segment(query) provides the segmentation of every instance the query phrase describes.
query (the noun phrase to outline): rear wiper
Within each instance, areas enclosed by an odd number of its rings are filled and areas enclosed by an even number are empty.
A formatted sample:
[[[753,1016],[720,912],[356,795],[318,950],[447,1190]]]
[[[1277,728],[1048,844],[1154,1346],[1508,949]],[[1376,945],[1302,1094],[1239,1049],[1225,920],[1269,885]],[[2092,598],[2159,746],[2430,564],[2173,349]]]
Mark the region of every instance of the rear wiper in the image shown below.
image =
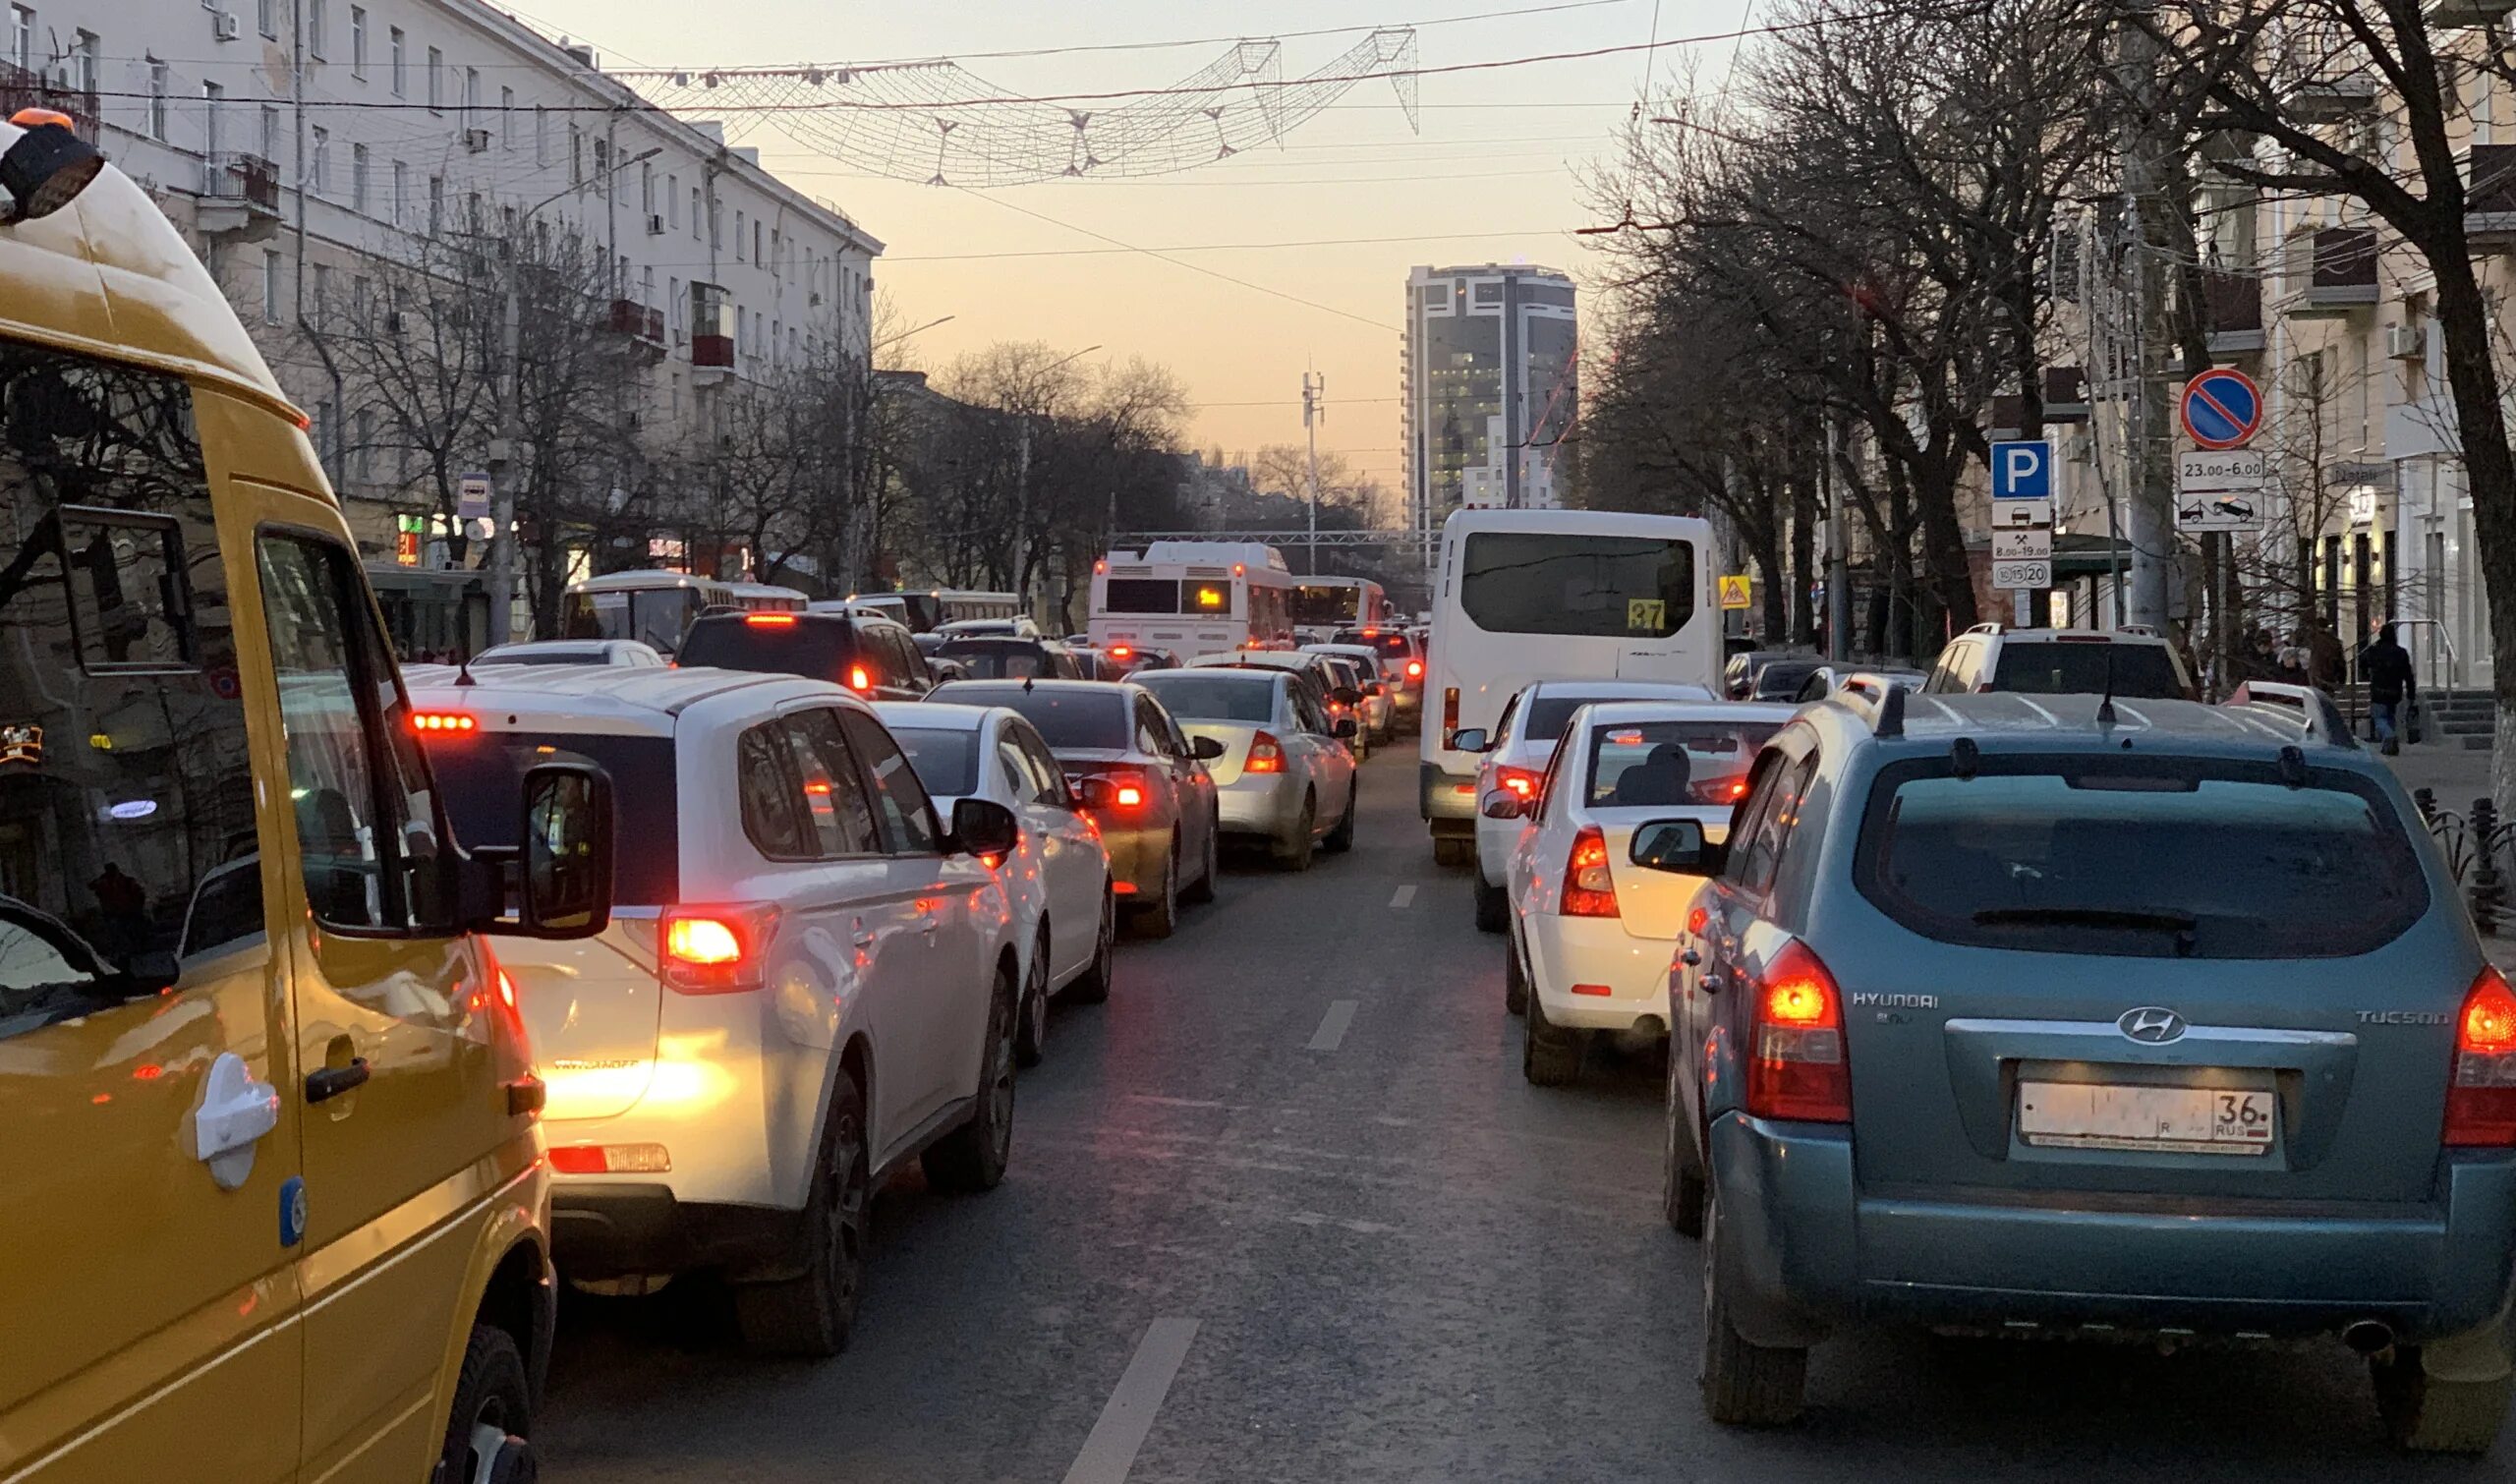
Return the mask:
[[[1988,908],[1973,913],[1973,921],[1979,925],[2031,925],[2042,924],[2190,934],[2198,927],[2199,919],[2191,914],[2167,910],[2130,910],[2081,907],[2029,907]]]

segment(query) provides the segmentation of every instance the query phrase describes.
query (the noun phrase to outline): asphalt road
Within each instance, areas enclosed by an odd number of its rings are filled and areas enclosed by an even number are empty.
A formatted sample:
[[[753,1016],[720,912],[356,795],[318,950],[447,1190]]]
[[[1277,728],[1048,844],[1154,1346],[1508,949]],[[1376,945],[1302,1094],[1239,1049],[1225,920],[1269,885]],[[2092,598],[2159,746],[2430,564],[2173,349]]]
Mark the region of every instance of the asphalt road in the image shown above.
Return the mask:
[[[1295,877],[1244,862],[1167,943],[1126,942],[1108,1005],[1058,1007],[1045,1063],[1019,1082],[1012,1169],[995,1193],[946,1200],[905,1175],[880,1201],[869,1289],[850,1351],[830,1363],[763,1363],[741,1354],[711,1286],[688,1281],[649,1299],[569,1299],[541,1430],[545,1479],[594,1482],[893,1481],[1456,1481],[2088,1478],[2473,1479],[2474,1466],[2400,1458],[2382,1445],[2361,1367],[2339,1347],[2183,1354],[1858,1335],[1820,1347],[1811,1363],[1808,1417],[1787,1433],[1735,1433],[1705,1422],[1693,1388],[1701,1304],[1697,1253],[1659,1221],[1660,1081],[1653,1065],[1594,1063],[1575,1090],[1528,1088],[1518,1070],[1517,1024],[1501,1009],[1501,942],[1472,930],[1465,876],[1435,869],[1414,806],[1413,754],[1401,744],[1369,764],[1357,849]]]

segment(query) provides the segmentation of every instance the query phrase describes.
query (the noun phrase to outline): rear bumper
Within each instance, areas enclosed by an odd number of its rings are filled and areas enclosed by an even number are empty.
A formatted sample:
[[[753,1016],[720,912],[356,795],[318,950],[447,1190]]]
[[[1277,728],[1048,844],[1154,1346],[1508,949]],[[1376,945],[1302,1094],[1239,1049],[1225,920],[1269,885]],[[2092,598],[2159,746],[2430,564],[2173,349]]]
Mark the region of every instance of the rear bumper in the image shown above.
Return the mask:
[[[1976,1200],[1958,1188],[1909,1194],[1863,1191],[1857,1180],[1849,1129],[1763,1120],[1731,1112],[1712,1124],[1710,1165],[1718,1183],[1733,1311],[1742,1338],[1771,1346],[1810,1344],[1841,1324],[1882,1321],[2059,1334],[2188,1331],[2200,1336],[2330,1334],[2353,1320],[2380,1319],[2410,1343],[2462,1335],[2493,1322],[2505,1306],[2516,1235],[2516,1156],[2461,1155],[2447,1161],[2438,1201],[2414,1205],[2302,1203],[2296,1216],[2263,1202],[2242,1211],[2198,1212],[2178,1205],[2084,1196]]]
[[[1669,1005],[1668,973],[1674,943],[1632,937],[1617,919],[1569,917],[1541,912],[1522,917],[1519,927],[1527,949],[1531,988],[1551,1023],[1568,1028],[1624,1031],[1637,1029],[1646,1018],[1660,1034],[1666,1034]],[[1574,995],[1575,984],[1607,989],[1607,995]]]
[[[725,1268],[738,1275],[776,1270],[791,1262],[799,1241],[802,1212],[774,1207],[680,1202],[667,1185],[646,1183],[608,1183],[598,1185],[562,1185],[554,1195],[552,1215],[554,1258],[566,1277],[585,1281]]]
[[[1221,828],[1227,835],[1263,836],[1275,841],[1290,842],[1298,822],[1305,781],[1299,774],[1289,773],[1245,775],[1218,790]]]
[[[1477,818],[1474,790],[1475,772],[1450,773],[1436,764],[1419,761],[1419,814],[1433,825],[1435,833],[1467,834],[1466,827]]]
[[[1109,855],[1113,882],[1132,885],[1133,893],[1121,892],[1122,905],[1129,900],[1145,900],[1158,893],[1169,854],[1171,831],[1167,828],[1121,829],[1108,828],[1105,816],[1103,840]]]

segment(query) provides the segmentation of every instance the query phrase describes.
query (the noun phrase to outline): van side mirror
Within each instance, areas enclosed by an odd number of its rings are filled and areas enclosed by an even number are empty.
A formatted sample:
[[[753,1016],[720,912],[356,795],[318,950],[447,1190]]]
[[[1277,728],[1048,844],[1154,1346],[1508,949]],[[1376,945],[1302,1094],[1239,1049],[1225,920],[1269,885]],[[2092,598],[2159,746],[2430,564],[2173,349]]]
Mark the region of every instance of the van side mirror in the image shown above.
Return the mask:
[[[600,933],[607,926],[613,893],[614,842],[613,789],[608,775],[598,768],[582,763],[550,763],[530,768],[525,776],[520,860],[520,901],[515,931],[519,936],[558,940],[583,939]]]
[[[1107,776],[1092,774],[1073,780],[1073,790],[1080,808],[1096,812],[1108,811],[1115,806],[1115,787]]]
[[[1191,755],[1199,761],[1211,761],[1223,757],[1228,749],[1221,740],[1208,736],[1199,736],[1191,739]]]
[[[1455,750],[1470,753],[1483,753],[1489,750],[1491,745],[1488,730],[1480,727],[1460,729],[1452,734],[1450,745]]]
[[[1341,704],[1349,707],[1359,704],[1362,699],[1362,692],[1353,686],[1338,686],[1331,692],[1332,698]]]
[[[1499,788],[1487,791],[1480,803],[1480,812],[1485,818],[1499,820],[1520,819],[1527,816],[1529,801],[1512,790]]]
[[[980,798],[962,798],[954,804],[951,823],[951,838],[947,845],[949,852],[1002,858],[1010,855],[1021,842],[1019,824],[1012,812],[1004,806]]]
[[[1362,692],[1367,698],[1378,699],[1387,695],[1387,685],[1381,681],[1375,680],[1366,684]]]
[[[1723,846],[1708,842],[1701,823],[1687,818],[1649,822],[1634,828],[1628,854],[1633,864],[1657,871],[1701,876],[1714,875],[1721,869],[1726,852]]]

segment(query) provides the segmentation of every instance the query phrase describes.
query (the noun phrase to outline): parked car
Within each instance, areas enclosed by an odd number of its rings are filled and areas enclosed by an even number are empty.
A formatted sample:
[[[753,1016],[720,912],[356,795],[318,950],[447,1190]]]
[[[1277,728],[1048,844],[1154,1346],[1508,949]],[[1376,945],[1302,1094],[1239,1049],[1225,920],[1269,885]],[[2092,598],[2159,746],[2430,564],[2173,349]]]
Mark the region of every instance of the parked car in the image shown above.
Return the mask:
[[[1217,884],[1218,789],[1205,764],[1222,756],[1220,743],[1189,740],[1149,691],[1139,684],[1069,681],[964,681],[938,688],[931,699],[939,704],[1010,708],[1034,724],[1072,782],[1100,776],[1112,789],[1107,808],[1093,808],[1112,863],[1113,886],[1135,931],[1148,938],[1167,938],[1175,930],[1181,901],[1212,901]]]
[[[1493,732],[1468,727],[1454,735],[1453,747],[1479,759],[1473,788],[1479,802],[1498,787],[1533,801],[1569,720],[1581,706],[1612,701],[1662,702],[1712,701],[1706,688],[1687,682],[1592,680],[1548,680],[1525,686],[1507,701]],[[1502,933],[1508,908],[1507,866],[1522,828],[1516,819],[1488,815],[1479,807],[1474,835],[1473,898],[1476,924],[1483,932]]]
[[[1759,748],[1793,713],[1787,706],[1701,701],[1597,703],[1576,710],[1534,796],[1497,787],[1479,800],[1485,817],[1524,823],[1506,863],[1506,1011],[1524,1014],[1522,1070],[1530,1083],[1556,1086],[1575,1079],[1591,1041],[1603,1033],[1628,1041],[1655,1041],[1667,1035],[1666,980],[1668,963],[1699,879],[1635,867],[1629,854],[1633,828],[1645,820],[1691,819],[1715,844],[1727,836],[1729,820]]]
[[[1794,699],[1807,677],[1821,667],[1820,661],[1808,656],[1794,656],[1770,658],[1755,666],[1751,673],[1744,699],[1752,702],[1785,702]]]
[[[1874,686],[1893,685],[1910,691],[1919,689],[1927,677],[1922,671],[1901,668],[1826,663],[1810,671],[1791,700],[1798,705],[1824,699],[1856,681]]]
[[[1160,701],[1192,739],[1214,741],[1222,749],[1207,765],[1219,791],[1219,827],[1225,835],[1262,840],[1279,863],[1295,872],[1309,869],[1315,843],[1335,853],[1351,849],[1357,805],[1356,761],[1340,740],[1353,720],[1332,721],[1290,672],[1267,667],[1190,668],[1145,674],[1139,683]]]
[[[1364,627],[1339,630],[1332,634],[1330,644],[1361,646],[1374,650],[1380,656],[1381,679],[1390,687],[1394,723],[1418,727],[1421,723],[1426,653],[1429,643],[1429,630],[1389,627]]]
[[[868,700],[921,700],[935,683],[927,658],[905,626],[889,619],[854,609],[840,612],[759,612],[703,616],[691,625],[677,657],[681,668],[708,667],[804,677],[839,684]]]
[[[620,839],[614,921],[597,940],[552,944],[498,939],[499,959],[543,1069],[557,1264],[570,1280],[646,1288],[664,1277],[706,1268],[724,1275],[743,1341],[759,1352],[827,1356],[844,1346],[863,1286],[871,1201],[890,1173],[915,1158],[939,1190],[986,1191],[1001,1178],[1009,1149],[1022,945],[998,874],[983,859],[1019,849],[1019,824],[1002,805],[964,797],[945,824],[873,709],[827,681],[689,668],[639,673],[545,669],[415,695],[435,774],[462,838],[487,847],[515,845],[520,818],[504,805],[520,775],[546,758],[599,769],[614,782]]]
[[[470,666],[530,665],[536,666],[588,665],[638,668],[658,668],[667,665],[663,655],[653,647],[635,640],[549,640],[517,642],[487,647],[470,660]]]
[[[1000,637],[1043,638],[1041,627],[1027,614],[1006,618],[962,619],[939,624],[933,631],[947,638]]]
[[[1943,650],[1921,689],[1933,695],[1997,691],[2032,695],[2079,694],[2136,700],[2195,699],[2197,692],[2179,655],[2162,637],[2140,629],[2096,630],[2016,629],[1984,622],[1961,634]]]
[[[1180,663],[1178,656],[1168,651],[1122,644],[1112,644],[1104,653],[1107,658],[1119,668],[1119,679],[1143,671],[1176,668]]]
[[[2132,707],[2080,694],[1904,695],[1805,707],[1766,745],[1725,849],[1684,818],[1635,828],[1634,860],[1712,876],[1672,964],[1668,1217],[1702,1241],[1707,1295],[1703,1394],[1717,1421],[1779,1424],[1801,1410],[1807,1348],[1845,1326],[1898,1321],[1996,1334],[2190,1341],[2337,1336],[2370,1357],[2379,1412],[2395,1440],[2416,1450],[2486,1451],[2510,1406],[2506,1286],[2516,1235],[2516,995],[2485,958],[2449,872],[2401,785],[2325,703],[2230,709],[2147,697]]]
[[[1747,700],[1752,698],[1755,675],[1763,666],[1778,660],[1814,664],[1819,659],[1812,652],[1805,650],[1766,649],[1732,650],[1726,656],[1722,677],[1725,694],[1732,700]]]
[[[982,798],[1008,809],[1022,828],[1019,846],[994,863],[1014,914],[1016,939],[1023,950],[1016,1059],[1023,1067],[1038,1063],[1045,1046],[1050,1000],[1061,994],[1086,1004],[1104,1002],[1111,989],[1116,912],[1108,853],[1086,800],[1107,810],[1112,787],[1105,779],[1086,778],[1078,791],[1031,723],[1010,709],[886,702],[875,709],[910,760],[941,814],[950,815],[962,798]]]
[[[1369,742],[1376,746],[1388,740],[1395,732],[1397,720],[1396,698],[1399,685],[1386,678],[1379,651],[1371,645],[1327,643],[1303,646],[1306,651],[1353,660],[1360,670],[1356,683],[1364,698],[1360,712],[1361,728]]]
[[[954,662],[967,679],[1088,679],[1100,677],[1083,673],[1075,655],[1060,643],[1033,638],[947,635],[930,657]]]
[[[1357,724],[1348,745],[1357,761],[1367,761],[1375,733],[1372,718],[1376,705],[1387,715],[1386,691],[1377,678],[1377,665],[1341,656],[1323,655],[1330,683],[1331,702],[1327,712],[1332,719],[1349,719]],[[1350,703],[1343,698],[1349,695],[1354,698]]]

